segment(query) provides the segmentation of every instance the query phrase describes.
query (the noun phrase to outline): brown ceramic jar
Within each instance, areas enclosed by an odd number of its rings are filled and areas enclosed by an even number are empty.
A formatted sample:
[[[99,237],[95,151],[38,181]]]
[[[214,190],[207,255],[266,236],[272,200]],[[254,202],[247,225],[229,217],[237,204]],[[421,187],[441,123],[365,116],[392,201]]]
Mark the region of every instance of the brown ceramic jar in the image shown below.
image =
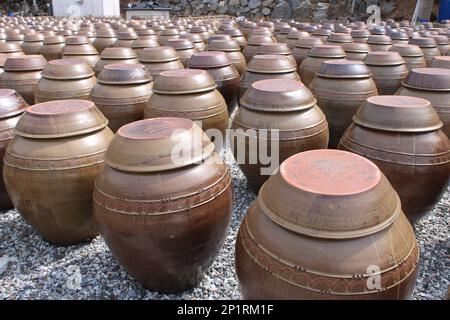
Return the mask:
[[[66,38],[66,44],[62,51],[62,55],[63,59],[70,58],[81,59],[87,62],[87,63],[93,70],[96,64],[100,59],[97,51],[89,41],[87,37],[83,36],[70,36]]]
[[[63,58],[62,57],[62,52],[63,48],[65,45],[65,40],[63,36],[48,36],[50,37],[45,37],[44,40],[42,47],[40,49],[40,54],[48,61],[54,60]]]
[[[100,60],[96,64],[94,69],[96,77],[106,65],[115,64],[136,64],[139,62],[136,53],[131,48],[125,47],[109,47],[104,49],[100,56]]]
[[[7,58],[4,65],[4,71],[0,77],[0,88],[6,88],[15,90],[20,94],[29,105],[34,104],[34,94],[38,82],[41,77],[41,73],[47,62],[41,55],[24,55],[20,56],[15,56]]]
[[[0,78],[2,73],[3,73],[3,70],[4,64],[7,58],[7,55],[5,54],[0,53]]]
[[[52,60],[47,64],[42,72],[42,77],[37,84],[35,94],[35,103],[39,103],[56,100],[89,100],[91,91],[96,83],[96,79],[92,70],[83,59],[59,59],[57,60]]]
[[[396,93],[396,95],[417,97],[429,100],[443,123],[442,131],[450,138],[450,69],[430,68],[419,68],[417,69],[413,69],[403,83],[401,88]]]
[[[342,60],[346,58],[345,52],[341,46],[329,45],[317,45],[311,49],[309,53],[307,58],[303,60],[302,64],[299,67],[298,65],[299,73],[303,83],[307,86],[312,82],[316,74],[319,70],[323,62],[329,60]]]
[[[206,46],[205,42],[203,42],[202,38],[200,35],[196,34],[185,33],[185,34],[180,35],[179,39],[187,39],[191,41],[196,49],[200,52],[200,51],[204,51],[206,50]]]
[[[350,34],[342,33],[332,33],[332,34],[328,36],[326,40],[326,44],[333,45],[339,45],[343,46],[345,44],[353,43],[353,39]]]
[[[239,74],[233,65],[231,60],[224,52],[218,51],[206,51],[202,52],[198,52],[193,54],[189,62],[189,69],[202,69],[208,72],[215,81],[217,86],[217,89],[225,99],[229,112],[230,112],[237,106],[237,90],[240,84],[240,79]]]
[[[154,79],[163,71],[183,69],[184,67],[180,60],[178,55],[175,50],[171,47],[167,46],[159,46],[161,47],[147,48],[144,49],[139,57],[139,62],[144,65],[150,71],[151,75]]]
[[[436,42],[441,55],[443,56],[447,55],[450,49],[449,40],[447,36],[445,35],[432,35],[431,38],[435,39]]]
[[[246,46],[243,51],[243,54],[247,63],[249,63],[251,59],[255,56],[261,44],[266,43],[273,43],[275,42],[272,36],[268,35],[254,35],[249,38]]]
[[[241,79],[241,83],[238,90],[238,102],[243,97],[248,88],[250,88],[253,83],[260,80],[273,79],[279,78],[295,80],[300,80],[300,77],[296,71],[296,67],[289,58],[283,56],[271,55],[256,55],[247,66],[246,71]]]
[[[92,100],[109,121],[108,125],[114,133],[123,125],[139,120],[143,119],[144,108],[152,93],[152,77],[142,64],[112,64],[104,67],[98,77],[97,83],[91,93]]]
[[[244,73],[246,68],[246,62],[244,57],[240,50],[239,44],[233,40],[212,40],[207,47],[208,51],[220,51],[224,52],[230,59],[232,63],[238,72],[241,77]]]
[[[310,37],[309,33],[302,31],[297,30],[293,30],[289,32],[286,41],[286,43],[291,50],[293,50],[295,46],[295,45],[299,39],[304,38]]]
[[[27,104],[19,94],[13,90],[9,89],[0,89],[0,166],[0,177],[2,177],[3,158],[8,144],[14,136],[14,130],[20,117],[28,106]],[[4,184],[3,179],[0,179],[0,210],[7,210],[13,208],[12,204]]]
[[[354,43],[343,43],[342,46],[345,52],[347,61],[348,60],[359,61],[363,61],[367,55],[371,50],[368,44],[364,43],[352,42]]]
[[[104,28],[97,30],[97,34],[96,38],[93,43],[93,45],[99,54],[101,54],[105,48],[112,47],[113,47],[116,41],[117,41],[117,37],[113,29],[107,28]]]
[[[306,59],[312,47],[323,44],[322,40],[318,38],[307,37],[303,37],[298,40],[295,44],[294,49],[293,47],[292,54],[293,56],[296,61],[297,67],[299,67],[303,61],[305,59]]]
[[[19,45],[5,42],[6,43],[0,43],[0,53],[6,54],[8,57],[13,56],[19,56],[24,55],[20,46]]]
[[[393,95],[401,86],[401,84],[408,74],[408,70],[403,59],[398,52],[392,51],[373,51],[375,52],[370,52],[364,60],[364,62],[368,67],[372,73],[372,77],[377,86],[378,92],[381,95]]]
[[[95,179],[103,165],[103,155],[113,135],[107,126],[107,121],[92,102],[84,100],[68,100],[64,101],[55,101],[37,104],[28,108],[17,124],[14,138],[8,145],[3,162],[3,173],[5,185],[12,202],[23,218],[35,228],[45,240],[57,245],[69,245],[86,241],[97,234],[97,228],[94,222],[92,208],[92,194]]]
[[[447,136],[440,130],[442,123],[429,101],[419,98],[403,96],[381,96],[369,98],[361,107],[353,119],[354,123],[347,130],[340,143],[340,148],[359,154],[375,162],[381,170],[387,177],[400,196],[402,208],[409,220],[413,223],[420,219],[437,204],[448,186],[450,175],[450,142]]]
[[[372,35],[368,38],[367,43],[372,51],[387,51],[392,47],[393,43],[392,39],[389,36],[385,35]]]
[[[417,37],[410,40],[410,44],[413,44],[419,46],[422,50],[424,54],[425,59],[427,63],[427,66],[431,66],[432,60],[433,62],[434,57],[442,55],[441,54],[439,50],[435,39],[428,37]]]
[[[234,131],[232,147],[234,156],[237,163],[246,177],[249,184],[256,192],[262,185],[278,167],[280,163],[292,155],[306,150],[327,148],[329,135],[327,122],[313,95],[300,81],[287,79],[270,79],[254,82],[240,101],[240,107],[235,114],[232,125]],[[270,154],[272,162],[268,163],[262,159]]]
[[[393,45],[394,44],[408,44],[410,39],[407,33],[402,31],[398,31],[396,32],[392,32],[388,35],[391,37]]]
[[[450,56],[438,56],[436,57],[435,57],[431,65],[432,68],[439,68],[450,69]]]
[[[427,65],[426,61],[424,57],[424,54],[421,48],[415,45],[407,44],[396,44],[391,47],[390,51],[394,51],[400,54],[404,60],[407,68],[410,71],[415,68],[425,68]]]
[[[167,45],[168,46],[173,47],[177,53],[183,65],[186,67],[189,65],[189,61],[191,57],[194,53],[198,52],[191,41],[187,39],[170,39],[166,41]]]
[[[133,41],[131,45],[131,47],[137,55],[137,56],[141,56],[140,55],[145,48],[159,47],[159,43],[156,41],[158,40],[150,39],[151,38],[141,39],[140,38],[138,39]]]
[[[127,30],[119,31],[117,34],[118,39],[114,42],[114,47],[131,47],[132,43],[139,38],[138,36],[133,29],[125,29]]]
[[[40,54],[40,50],[43,45],[44,37],[42,34],[38,33],[32,33],[30,34],[29,34],[24,37],[24,41],[21,45],[21,48],[24,54],[31,55],[38,55]]]
[[[231,36],[233,40],[234,40],[239,44],[241,51],[243,51],[247,45],[247,40],[246,38],[240,29],[228,29],[230,30],[225,30],[224,29],[223,34]]]
[[[256,54],[257,55],[282,55],[288,57],[296,67],[296,62],[292,55],[291,51],[286,43],[269,43],[267,44],[262,44],[259,48]]]
[[[167,43],[167,40],[172,39],[177,39],[180,37],[180,33],[178,29],[174,28],[167,28],[161,32],[159,36],[158,41],[162,47],[163,46],[169,45]],[[204,39],[202,40],[208,40],[206,39],[202,38]]]
[[[352,30],[350,34],[352,37],[354,42],[359,43],[367,43],[368,40],[371,35],[370,31],[366,29],[355,29],[357,30]]]
[[[358,61],[338,60],[331,60],[323,62],[316,76],[310,85],[310,89],[317,100],[317,103],[325,114],[329,124],[330,137],[329,142],[329,148],[336,148],[343,133],[352,122],[352,118],[362,104],[368,98],[377,94],[377,88],[375,82],[372,80],[370,70],[363,63]]]
[[[224,241],[232,214],[232,191],[230,174],[226,166],[214,150],[214,145],[198,126],[188,119],[172,118],[157,118],[134,122],[120,128],[111,143],[105,155],[106,164],[96,181],[93,197],[95,217],[102,235],[112,254],[125,269],[140,283],[147,289],[167,293],[179,292],[196,286],[201,280],[213,261]],[[186,146],[193,153],[178,159],[172,160],[172,151],[181,145]]]
[[[412,227],[401,210],[400,200],[384,174],[370,161],[358,155],[338,150],[313,150],[294,155],[282,163],[277,174],[272,176],[260,190],[257,200],[253,202],[240,227],[236,241],[236,272],[243,299],[313,299],[317,300],[408,299],[414,288],[418,271],[419,249]],[[372,277],[375,273],[377,277],[377,284]]]

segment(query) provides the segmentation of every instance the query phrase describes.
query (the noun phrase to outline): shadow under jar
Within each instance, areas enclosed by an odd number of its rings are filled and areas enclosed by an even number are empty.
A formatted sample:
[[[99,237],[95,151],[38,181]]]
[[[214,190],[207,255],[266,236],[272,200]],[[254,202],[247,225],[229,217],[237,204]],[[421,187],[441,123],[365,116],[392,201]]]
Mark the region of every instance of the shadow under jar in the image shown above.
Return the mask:
[[[214,145],[198,126],[188,119],[172,118],[159,118],[138,121],[119,128],[105,155],[106,165],[97,178],[93,197],[95,217],[102,235],[112,254],[125,269],[140,283],[147,289],[165,293],[175,293],[189,289],[197,285],[214,260],[224,241],[230,221],[232,209],[232,194],[231,179],[227,167],[214,151]],[[180,145],[186,146],[191,157],[185,155],[175,161],[171,161],[172,149]]]
[[[240,107],[235,114],[232,124],[232,129],[234,130],[232,147],[235,160],[246,177],[250,186],[257,192],[263,184],[277,168],[280,163],[295,154],[306,150],[327,148],[328,142],[328,124],[323,113],[316,104],[316,100],[309,90],[299,81],[287,79],[270,79],[254,82],[240,101]],[[271,160],[267,164],[267,158]]]
[[[196,122],[200,122],[202,128],[210,137],[218,135],[214,130],[219,130],[222,139],[224,139],[228,121],[228,114],[226,102],[221,94],[216,88],[216,84],[213,78],[206,71],[197,69],[182,69],[162,72],[160,76],[154,80],[153,92],[144,110],[144,118],[173,117],[185,118]]]
[[[330,135],[329,148],[336,148],[344,132],[352,123],[352,118],[362,104],[370,97],[378,94],[376,85],[371,76],[370,70],[363,63],[358,61],[338,60],[331,60],[323,62],[315,78],[310,85],[310,89],[312,93],[316,98],[318,104],[328,120]]]
[[[39,103],[57,100],[89,100],[91,91],[96,83],[96,79],[92,70],[83,59],[59,59],[57,60],[53,60],[47,63],[37,84],[35,94],[35,103]]]
[[[205,51],[199,52],[193,54],[189,62],[189,69],[201,69],[207,71],[214,80],[217,86],[217,90],[221,93],[226,102],[229,113],[237,106],[237,90],[240,84],[240,79],[239,74],[233,65],[231,60],[224,52],[218,51]]]
[[[65,38],[62,36],[48,36],[50,37],[45,37],[44,40],[42,47],[40,49],[40,54],[48,61],[54,60],[63,58],[62,57],[62,52],[63,48],[65,45]]]
[[[373,51],[375,52],[370,52],[364,60],[364,62],[371,71],[373,80],[374,80],[377,86],[378,92],[381,95],[393,95],[401,86],[402,81],[407,77],[409,71],[408,70],[403,59],[398,52],[388,51]]]
[[[236,272],[243,299],[313,299],[318,300],[409,299],[416,283],[419,259],[419,250],[412,227],[401,210],[400,200],[384,174],[370,161],[358,155],[338,150],[314,150],[300,153],[291,157],[282,163],[279,171],[264,184],[240,226],[236,241]],[[379,286],[368,286],[375,272],[379,277]]]
[[[145,66],[150,73],[155,80],[161,72],[166,71],[173,70],[184,69],[184,66],[181,62],[177,53],[172,47],[166,46],[159,46],[161,47],[145,48],[139,57],[139,62]]]
[[[112,64],[104,67],[100,73],[96,84],[91,93],[91,99],[109,121],[108,127],[114,132],[124,125],[138,120],[142,120],[144,115],[144,108],[152,93],[152,77],[142,64]]]
[[[0,166],[0,210],[6,210],[14,208],[5,187],[3,180],[3,158],[8,144],[14,136],[14,130],[19,119],[28,106],[21,96],[16,91],[9,89],[0,89]]]
[[[92,194],[95,179],[103,165],[103,155],[113,135],[107,125],[106,119],[92,102],[83,100],[65,100],[48,102],[34,105],[26,109],[16,126],[15,136],[6,149],[3,168],[4,182],[13,204],[25,220],[37,230],[46,241],[58,245],[73,245],[90,239],[98,233],[93,217],[92,202]]]
[[[104,49],[100,56],[100,60],[96,64],[94,69],[96,77],[106,65],[115,64],[136,64],[139,62],[136,53],[131,48],[125,47],[109,47]]]
[[[447,136],[440,130],[442,123],[429,101],[420,98],[401,96],[379,96],[370,98],[361,107],[353,119],[354,123],[347,130],[341,140],[338,148],[359,154],[373,161],[387,177],[401,199],[402,208],[411,223],[417,222],[438,203],[446,189],[450,178],[450,142]]]

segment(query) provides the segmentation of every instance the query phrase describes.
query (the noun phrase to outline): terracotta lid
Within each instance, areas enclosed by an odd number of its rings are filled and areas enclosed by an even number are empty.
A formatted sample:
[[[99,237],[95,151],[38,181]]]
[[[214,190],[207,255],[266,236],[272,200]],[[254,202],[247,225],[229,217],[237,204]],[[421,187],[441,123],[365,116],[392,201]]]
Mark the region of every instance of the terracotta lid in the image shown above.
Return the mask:
[[[148,38],[144,38],[146,39],[138,39],[134,40],[131,44],[131,48],[135,49],[153,47],[158,47],[159,45],[158,41],[154,39]]]
[[[24,55],[22,56],[18,56],[8,57],[4,64],[4,71],[38,71],[44,69],[47,62],[43,56],[39,55]]]
[[[100,55],[100,58],[106,60],[110,60],[129,59],[133,59],[137,58],[135,51],[128,47],[108,47],[104,49]]]
[[[433,61],[431,65],[431,67],[436,68],[443,68],[450,69],[450,56],[436,56]]]
[[[353,38],[367,38],[371,36],[371,34],[369,30],[365,29],[359,29],[355,30],[352,30],[350,34],[352,37]]]
[[[0,43],[0,53],[8,53],[21,52],[22,50],[20,46],[14,43],[4,42],[6,43]]]
[[[422,50],[419,46],[410,44],[395,44],[388,50],[397,52],[403,57],[419,57],[424,56],[424,54]]]
[[[430,48],[437,47],[437,44],[435,39],[430,37],[415,37],[417,38],[413,38],[410,40],[410,44],[418,45],[419,47],[424,48]]]
[[[43,44],[46,45],[54,44],[58,44],[65,43],[65,38],[62,36],[48,36],[50,37],[45,37],[44,40]]]
[[[303,38],[299,38],[299,40],[295,43],[295,47],[303,48],[307,48],[309,49],[317,45],[322,45],[323,43],[322,39],[318,38],[309,37],[305,37]]]
[[[286,43],[266,43],[261,45],[258,49],[257,53],[258,55],[262,54],[269,55],[290,55],[291,51]]]
[[[311,237],[330,239],[348,239],[366,236],[376,233],[390,226],[397,218],[401,212],[400,201],[394,190],[386,178],[375,164],[369,160],[359,155],[345,151],[324,149],[302,152],[290,157],[281,164],[278,172],[267,181],[260,190],[257,200],[263,212],[273,221],[284,228],[296,233]]]
[[[97,31],[97,38],[116,38],[116,35],[114,29],[110,28],[103,28],[98,30]]]
[[[222,51],[204,51],[202,52],[197,52],[192,55],[189,61],[189,68],[210,68],[223,67],[231,65],[232,63],[231,59]]]
[[[65,38],[66,45],[77,45],[86,44],[90,43],[88,38],[85,36],[69,36]]]
[[[215,35],[211,35],[208,39],[208,44],[215,40],[224,40],[231,41],[232,39],[232,37],[228,35],[220,34],[213,34]]]
[[[216,84],[214,80],[207,71],[199,69],[180,69],[161,72],[154,82],[153,92],[161,94],[185,94],[202,92],[214,90],[216,88]]]
[[[77,135],[84,134],[102,129],[107,126],[108,121],[103,115],[93,102],[85,100],[60,100],[36,104],[32,106],[28,107],[16,126],[16,134],[24,137],[40,139],[69,137]]]
[[[142,62],[163,62],[174,61],[180,58],[179,57],[179,56],[175,49],[169,46],[160,46],[158,47],[154,47],[144,48],[139,57],[139,61]]]
[[[401,56],[398,52],[392,51],[372,51],[374,52],[369,52],[365,59],[364,58],[364,63],[366,63],[366,65],[383,66],[400,65],[405,63],[404,59]]]
[[[343,43],[352,43],[353,41],[353,39],[351,35],[346,33],[334,33],[330,35],[327,40],[330,42]]]
[[[7,118],[18,114],[23,113],[28,106],[24,100],[15,90],[9,89],[0,89],[0,119]]]
[[[216,51],[233,52],[240,51],[240,47],[236,40],[213,40],[212,41],[208,43],[208,50],[211,51]]]
[[[138,35],[133,31],[129,31],[129,30],[127,31],[121,31],[117,33],[117,35],[118,39],[123,40],[134,40],[138,39]]]
[[[331,45],[317,45],[312,48],[311,49],[308,55],[309,57],[330,58],[345,58],[346,56],[345,52],[341,46]]]
[[[269,35],[253,35],[247,40],[248,45],[253,45],[257,46],[262,44],[263,43],[273,43],[274,41],[274,39]]]
[[[331,35],[334,32],[330,29],[327,29],[322,28],[315,30],[312,35],[314,36],[318,36],[322,37],[323,36],[327,37]]]
[[[167,41],[167,45],[172,47],[176,50],[193,49],[194,47],[194,43],[187,39],[170,39]]]
[[[289,34],[289,32],[297,30],[295,27],[288,26],[284,26],[286,27],[282,27],[279,31],[279,34],[287,34],[285,35]]]
[[[239,106],[258,111],[277,112],[288,112],[308,109],[316,105],[316,100],[309,89],[301,82],[299,81],[288,79],[268,79],[254,82],[241,99]]]
[[[146,119],[130,123],[121,127],[112,140],[105,154],[105,163],[109,166],[119,170],[133,172],[156,172],[175,169],[194,164],[206,159],[214,152],[214,145],[200,127],[191,120],[182,118],[161,117],[161,118]]]
[[[371,73],[369,69],[364,63],[359,61],[341,60],[328,60],[323,62],[317,74],[318,76],[326,78],[335,78],[350,79],[367,78],[371,76]]]
[[[303,37],[310,37],[309,33],[305,32],[306,31],[293,30],[289,32],[287,36],[287,39],[297,39]]]
[[[350,34],[352,30],[351,28],[343,26],[339,26],[337,27],[336,27],[334,31],[337,33],[343,33]]]
[[[230,35],[232,37],[239,37],[243,36],[243,34],[241,30],[239,29],[229,29],[227,30],[223,30],[223,34],[228,35]]]
[[[418,89],[422,89],[432,91],[450,91],[450,69],[438,68],[416,68],[411,70],[409,74],[402,84],[403,86]]]
[[[111,64],[104,66],[98,76],[98,83],[105,84],[116,85],[142,84],[150,82],[152,78],[149,72],[144,65],[140,64]]]
[[[386,35],[372,35],[368,38],[367,43],[370,44],[375,44],[386,45],[393,44],[392,38]]]
[[[354,42],[350,43],[342,43],[342,46],[345,52],[362,53],[366,53],[371,52],[370,46],[366,43],[357,43]]]
[[[160,36],[176,36],[180,35],[180,33],[178,29],[174,28],[166,28],[165,30],[161,31]],[[194,33],[192,30],[191,28],[191,32]]]
[[[407,33],[402,31],[393,31],[395,32],[390,32],[389,35],[390,36],[392,40],[408,40],[409,42],[409,37]]]
[[[365,127],[378,130],[396,132],[424,132],[437,130],[441,128],[443,124],[440,120],[438,115],[429,101],[421,98],[405,96],[376,96],[368,98],[359,109],[353,119],[356,124]]]
[[[281,73],[296,72],[296,66],[292,62],[287,56],[275,55],[255,55],[248,64],[246,70],[251,72],[258,73]]]
[[[38,33],[30,33],[32,34],[28,34],[24,37],[24,41],[27,42],[42,42],[44,40],[44,36],[42,34]]]
[[[42,72],[42,77],[49,79],[60,80],[71,80],[88,78],[94,76],[94,72],[90,67],[84,60],[78,59],[64,59],[52,60],[47,63]]]

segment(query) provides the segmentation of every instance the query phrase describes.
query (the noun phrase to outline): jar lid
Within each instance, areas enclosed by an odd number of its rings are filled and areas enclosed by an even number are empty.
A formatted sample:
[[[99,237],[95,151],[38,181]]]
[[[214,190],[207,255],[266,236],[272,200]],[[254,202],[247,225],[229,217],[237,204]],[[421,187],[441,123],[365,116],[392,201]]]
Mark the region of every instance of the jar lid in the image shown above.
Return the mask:
[[[66,45],[77,45],[88,44],[90,43],[88,38],[85,36],[69,36],[65,38],[65,41]]]
[[[447,36],[445,35],[431,35],[430,37],[434,39],[438,45],[447,45],[449,44],[449,40]]]
[[[161,72],[159,76],[156,79],[153,86],[153,92],[161,94],[185,94],[202,92],[214,90],[216,88],[216,84],[214,80],[207,71],[199,69],[176,69],[178,70],[173,70]]]
[[[176,50],[193,49],[194,47],[194,43],[187,39],[170,39],[167,41],[167,45],[172,47]]]
[[[137,58],[135,51],[128,47],[108,47],[104,49],[100,55],[100,59],[111,60],[129,59],[133,59]]]
[[[267,36],[272,37],[273,35],[272,31],[269,28],[265,27],[257,27],[252,30],[251,34],[255,36]]]
[[[116,35],[114,29],[110,28],[102,28],[98,30],[97,31],[97,38],[116,38]]]
[[[18,114],[23,113],[28,106],[24,100],[15,90],[9,89],[0,89],[0,119],[7,118]]]
[[[246,70],[250,72],[259,73],[275,73],[273,74],[281,73],[296,72],[296,66],[292,62],[287,56],[275,55],[255,55],[248,64]]]
[[[342,46],[345,52],[360,53],[366,53],[371,52],[370,46],[366,43],[363,43],[354,42],[350,43],[342,43]]]
[[[21,56],[16,56],[8,57],[4,64],[4,71],[38,71],[44,69],[47,62],[43,56],[39,55],[23,55]]]
[[[296,29],[291,31],[290,31],[287,36],[287,39],[298,39],[302,37],[310,37],[310,34],[304,31],[301,31]]]
[[[393,44],[393,42],[390,36],[386,35],[372,35],[368,38],[367,43],[370,44],[377,44],[386,45]]]
[[[248,39],[247,44],[249,45],[253,45],[258,46],[262,44],[263,43],[273,43],[275,42],[271,35],[253,35]]]
[[[214,34],[216,35],[211,35],[208,39],[208,44],[215,40],[223,40],[232,41],[232,37],[228,35],[220,34]]]
[[[390,36],[392,40],[408,40],[409,42],[409,37],[407,33],[403,31],[392,31],[394,32],[390,32],[389,35]]]
[[[270,177],[260,190],[257,200],[262,210],[269,218],[282,227],[299,234],[311,237],[329,239],[349,239],[367,236],[378,232],[390,226],[397,218],[401,212],[400,200],[385,176],[373,162],[359,155],[345,151],[324,149],[302,152],[292,156],[282,163],[278,172]]]
[[[318,76],[326,78],[341,79],[353,79],[366,78],[371,77],[371,73],[368,67],[364,63],[359,61],[343,60],[327,60],[322,63],[317,74]]]
[[[228,35],[230,35],[232,37],[239,37],[243,36],[243,34],[241,30],[239,29],[226,29],[228,30],[223,30],[223,34]]]
[[[374,52],[369,52],[365,59],[364,58],[364,63],[366,63],[366,65],[381,66],[388,66],[405,64],[404,60],[398,52],[392,51],[372,51]]]
[[[103,115],[93,102],[85,100],[59,100],[36,104],[27,108],[17,124],[16,129],[16,134],[23,137],[39,139],[58,138],[74,136],[84,134],[102,129],[107,126],[108,121]]]
[[[206,32],[208,31],[206,27],[207,26],[200,25],[198,26],[193,26],[190,31],[192,33],[201,33]]]
[[[441,68],[450,69],[450,56],[436,56],[433,61],[431,65],[432,68]]]
[[[313,107],[317,101],[310,91],[302,82],[289,79],[268,79],[254,82],[241,99],[240,102],[240,106],[251,110],[273,112],[286,112],[304,110]]]
[[[395,44],[388,50],[397,52],[403,57],[419,57],[424,56],[424,54],[422,50],[419,46],[410,44]]]
[[[22,50],[20,46],[14,43],[6,42],[4,43],[0,43],[0,53],[8,53],[21,52]]]
[[[424,99],[406,96],[383,96],[376,96],[368,98],[362,105],[354,116],[352,121],[361,126],[377,130],[395,132],[425,132],[437,130],[441,128],[443,124],[440,120],[438,115],[429,101]]]
[[[179,57],[179,56],[175,49],[169,46],[161,46],[157,47],[154,47],[144,48],[140,55],[139,60],[141,62],[147,62],[151,63],[152,62],[163,62],[174,61],[180,58]]]
[[[416,89],[421,89],[431,91],[450,91],[450,69],[438,68],[416,68],[411,70],[407,78],[403,81],[402,85],[406,87],[410,87]]]
[[[258,47],[257,54],[259,55],[263,54],[268,55],[290,55],[291,51],[286,43],[265,43]]]
[[[140,64],[111,64],[104,66],[98,76],[98,83],[104,84],[115,85],[144,84],[153,80],[149,72],[144,65]]]
[[[49,36],[44,38],[44,42],[43,43],[44,45],[57,44],[65,43],[65,38],[62,36]]]
[[[359,29],[355,30],[352,30],[350,34],[352,37],[353,38],[367,38],[371,36],[371,34],[369,30],[365,29]]]
[[[94,72],[90,67],[84,60],[80,59],[62,59],[52,60],[47,63],[42,72],[42,77],[49,79],[60,80],[72,80],[88,78],[94,76]]]
[[[419,47],[424,48],[430,48],[437,47],[437,43],[435,39],[430,37],[415,37],[410,40],[410,44],[418,45]]]
[[[180,35],[179,39],[187,39],[194,43],[198,43],[203,42],[203,38],[198,34],[194,34],[187,33]]]
[[[162,31],[161,30],[160,36],[176,36],[180,35],[180,33],[178,29],[174,28],[167,28]],[[191,32],[194,33],[195,31],[193,32],[191,28]]]
[[[312,35],[315,36],[323,36],[327,37],[331,35],[334,32],[330,29],[321,28],[316,30],[315,30]]]
[[[121,31],[117,33],[117,36],[119,40],[135,40],[139,38],[137,34],[133,31]]]
[[[224,52],[220,51],[205,51],[201,52],[197,52],[192,55],[189,61],[189,68],[212,68],[223,67],[231,65],[232,63],[231,59]]]
[[[317,45],[322,45],[323,43],[322,39],[321,38],[307,37],[302,37],[295,43],[295,47],[303,48],[307,48],[309,49]]]
[[[309,57],[330,58],[345,58],[346,56],[345,52],[341,46],[331,45],[319,45],[312,47],[308,55]]]
[[[154,39],[148,38],[144,38],[146,39],[138,39],[134,40],[131,44],[131,48],[136,49],[152,47],[158,47],[159,45],[158,41]]]
[[[121,127],[112,140],[104,156],[105,162],[108,166],[119,170],[131,172],[156,172],[170,170],[180,168],[194,164],[206,159],[214,153],[214,145],[205,133],[191,120],[182,118],[163,117],[136,121]]]
[[[208,50],[211,51],[216,51],[233,52],[240,51],[240,47],[236,40],[213,40],[212,41],[208,43]]]
[[[353,39],[351,35],[346,33],[334,33],[330,35],[327,40],[330,42],[345,43],[352,43],[353,41]]]
[[[40,42],[44,40],[44,36],[42,34],[38,33],[33,33],[25,35],[24,40],[26,42]]]

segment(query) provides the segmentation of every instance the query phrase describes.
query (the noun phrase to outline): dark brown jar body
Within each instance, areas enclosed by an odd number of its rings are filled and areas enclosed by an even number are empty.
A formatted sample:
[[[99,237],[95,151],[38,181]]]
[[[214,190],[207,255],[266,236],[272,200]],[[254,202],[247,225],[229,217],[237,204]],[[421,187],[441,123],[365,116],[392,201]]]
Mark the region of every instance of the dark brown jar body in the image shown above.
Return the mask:
[[[48,61],[54,60],[63,58],[62,57],[62,50],[65,45],[65,43],[46,44],[44,43],[40,50],[40,54]]]
[[[408,70],[404,64],[400,65],[382,66],[369,65],[368,66],[372,73],[372,77],[377,87],[379,95],[390,95],[394,94],[401,86],[402,81],[405,79],[408,73]]]

